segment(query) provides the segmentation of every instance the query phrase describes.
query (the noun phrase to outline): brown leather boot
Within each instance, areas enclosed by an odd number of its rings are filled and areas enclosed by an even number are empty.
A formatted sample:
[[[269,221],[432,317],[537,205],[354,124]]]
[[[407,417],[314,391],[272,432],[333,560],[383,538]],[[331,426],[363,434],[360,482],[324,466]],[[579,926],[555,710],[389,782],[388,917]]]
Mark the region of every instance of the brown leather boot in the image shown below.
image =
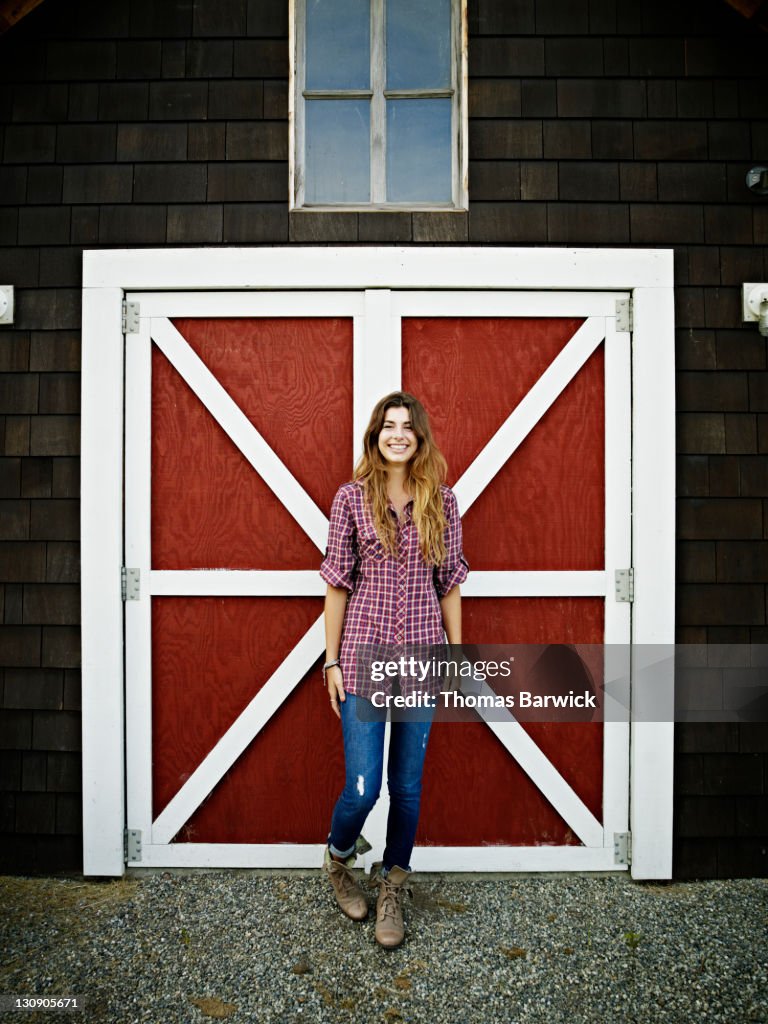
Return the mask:
[[[401,899],[405,885],[411,873],[397,866],[393,866],[384,878],[377,872],[374,882],[380,887],[377,902],[377,916],[375,930],[375,937],[378,943],[387,948],[393,948],[401,944],[404,938],[404,926],[401,905]]]
[[[356,921],[362,921],[367,917],[369,909],[367,901],[350,870],[356,859],[355,852],[343,862],[334,860],[326,846],[323,869],[328,875],[332,884],[338,905],[345,915]]]

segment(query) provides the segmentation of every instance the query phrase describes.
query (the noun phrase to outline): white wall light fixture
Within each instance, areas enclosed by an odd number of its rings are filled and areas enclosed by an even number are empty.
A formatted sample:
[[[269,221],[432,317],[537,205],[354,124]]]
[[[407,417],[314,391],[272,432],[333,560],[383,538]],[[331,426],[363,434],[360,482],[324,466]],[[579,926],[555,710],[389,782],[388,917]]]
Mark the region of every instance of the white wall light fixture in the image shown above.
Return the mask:
[[[753,167],[748,173],[747,171],[746,180],[747,187],[754,193],[758,195],[768,195],[768,168],[763,166]]]
[[[10,285],[0,285],[0,325],[9,324],[13,324],[14,314],[14,286]]]
[[[758,322],[759,333],[764,337],[768,337],[768,283],[744,283],[742,289],[743,311],[743,322]]]

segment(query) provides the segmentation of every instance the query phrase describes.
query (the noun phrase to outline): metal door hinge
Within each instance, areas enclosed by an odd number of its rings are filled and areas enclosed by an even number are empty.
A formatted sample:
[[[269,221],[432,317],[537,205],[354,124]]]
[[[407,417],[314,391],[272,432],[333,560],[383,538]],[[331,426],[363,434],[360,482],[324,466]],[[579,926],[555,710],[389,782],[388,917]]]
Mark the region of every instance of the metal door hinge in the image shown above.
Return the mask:
[[[137,862],[141,861],[142,844],[142,834],[141,830],[125,828],[124,833],[124,858],[126,862]]]
[[[631,845],[631,833],[626,832],[624,833],[614,833],[614,863],[630,865],[631,861],[631,856],[632,852]]]
[[[139,328],[140,304],[137,302],[130,302],[123,300],[122,307],[122,333],[127,335],[139,333]]]
[[[615,571],[615,597],[617,602],[632,602],[634,599],[634,570],[631,568]]]
[[[123,601],[136,600],[140,600],[140,570],[137,568],[131,568],[121,567],[121,592]]]
[[[616,332],[627,332],[631,333],[633,330],[633,306],[631,298],[621,299],[616,301]]]

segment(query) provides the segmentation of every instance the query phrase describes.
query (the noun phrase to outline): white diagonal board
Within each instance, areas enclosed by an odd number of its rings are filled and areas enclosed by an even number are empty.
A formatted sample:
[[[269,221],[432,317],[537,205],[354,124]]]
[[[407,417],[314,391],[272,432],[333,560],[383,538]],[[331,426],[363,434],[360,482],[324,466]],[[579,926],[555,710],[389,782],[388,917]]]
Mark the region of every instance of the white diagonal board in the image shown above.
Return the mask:
[[[317,619],[220,739],[168,803],[152,825],[152,842],[157,843],[169,843],[180,829],[298,684],[324,650],[324,627],[322,616]]]
[[[466,512],[581,368],[605,336],[605,317],[590,317],[581,326],[530,389],[462,475],[453,488],[462,515]]]
[[[151,336],[153,340],[237,447],[319,549],[325,552],[328,530],[328,519],[266,442],[251,422],[179,332],[167,318],[151,318]]]

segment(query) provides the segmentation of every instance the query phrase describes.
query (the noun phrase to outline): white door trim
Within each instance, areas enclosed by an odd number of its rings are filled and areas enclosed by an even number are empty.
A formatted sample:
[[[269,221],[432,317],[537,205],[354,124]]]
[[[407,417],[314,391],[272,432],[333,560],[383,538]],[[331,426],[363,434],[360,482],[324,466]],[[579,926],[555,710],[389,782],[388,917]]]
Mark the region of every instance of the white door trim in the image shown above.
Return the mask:
[[[81,610],[83,843],[84,875],[124,875],[123,837],[125,804],[123,657],[123,614],[120,579],[123,552],[122,477],[124,388],[121,310],[123,291],[120,286],[104,286],[83,291],[82,330],[81,483]]]
[[[83,288],[114,287],[132,291],[209,290],[359,290],[385,288],[404,290],[484,290],[607,291],[673,287],[673,249],[589,249],[438,246],[414,247],[303,246],[293,245],[273,248],[180,248],[83,250]]]
[[[216,570],[149,570],[150,594],[157,596],[325,596],[326,586],[315,570]],[[606,570],[553,570],[507,571],[473,570],[466,582],[462,584],[462,595],[475,597],[604,596],[614,589]]]
[[[120,462],[122,451],[122,337],[119,304],[126,290],[205,289],[363,289],[438,289],[625,290],[632,293],[635,319],[632,349],[634,383],[632,470],[634,563],[637,585],[632,621],[632,644],[674,643],[674,353],[671,251],[439,248],[285,248],[279,249],[220,249],[213,261],[207,249],[108,250],[84,252],[82,537],[83,541],[83,728],[84,874],[120,875],[125,871],[122,846],[124,764],[122,706],[122,608],[119,585],[122,543]],[[631,793],[634,877],[671,877],[672,724],[633,723]],[[504,866],[513,870],[542,870],[547,848],[528,849],[503,848]],[[181,844],[180,859],[193,856],[192,844]],[[387,330],[401,313],[390,309]],[[607,729],[607,743],[621,730]]]

